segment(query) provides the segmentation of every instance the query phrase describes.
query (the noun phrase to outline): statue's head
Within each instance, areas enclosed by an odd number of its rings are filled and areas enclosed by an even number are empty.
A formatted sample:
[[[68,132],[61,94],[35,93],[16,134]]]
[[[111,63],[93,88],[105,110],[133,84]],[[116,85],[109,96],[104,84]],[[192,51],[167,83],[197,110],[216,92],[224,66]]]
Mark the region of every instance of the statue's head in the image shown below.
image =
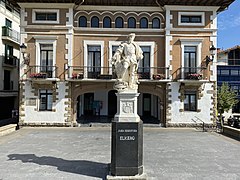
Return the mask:
[[[135,37],[135,33],[130,33],[128,36],[128,41],[131,42],[133,41]]]

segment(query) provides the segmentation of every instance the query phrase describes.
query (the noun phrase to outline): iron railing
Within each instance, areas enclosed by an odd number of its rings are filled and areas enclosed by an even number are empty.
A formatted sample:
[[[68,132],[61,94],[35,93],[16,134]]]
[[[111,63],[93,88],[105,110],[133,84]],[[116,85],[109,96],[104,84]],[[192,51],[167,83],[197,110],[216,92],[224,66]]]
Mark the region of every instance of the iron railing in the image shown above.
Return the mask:
[[[10,27],[4,26],[2,28],[2,36],[4,36],[8,37],[13,40],[19,43],[20,43],[20,33],[15,30],[11,29]]]
[[[180,75],[179,79],[185,79],[194,80],[198,80],[207,79],[205,78],[207,75],[207,68],[203,67],[183,67],[179,69],[181,70],[180,71],[179,75]]]
[[[48,78],[56,78],[58,77],[57,70],[58,68],[55,66],[29,66],[29,70],[27,71],[26,76],[29,78],[38,78],[36,79],[43,78],[41,79]]]
[[[108,67],[90,66],[69,66],[68,69],[68,78],[71,79],[116,79],[116,75],[113,67]],[[142,67],[138,68],[138,75],[139,79],[144,79],[159,80],[168,79],[169,77],[169,69],[164,67],[155,67],[141,68]]]
[[[4,57],[3,55],[3,65],[2,63],[3,66],[7,65],[10,66],[8,65],[16,67],[18,63],[18,59],[19,60],[16,56],[9,55],[11,56],[6,56]]]

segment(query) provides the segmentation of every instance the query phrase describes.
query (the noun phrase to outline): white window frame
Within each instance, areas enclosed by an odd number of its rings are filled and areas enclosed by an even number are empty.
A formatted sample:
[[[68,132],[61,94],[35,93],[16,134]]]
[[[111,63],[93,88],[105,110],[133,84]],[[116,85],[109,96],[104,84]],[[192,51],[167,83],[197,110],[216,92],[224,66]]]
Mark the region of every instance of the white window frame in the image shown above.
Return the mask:
[[[34,38],[36,39],[35,43],[36,49],[36,65],[39,66],[40,66],[41,54],[40,49],[40,45],[43,44],[52,44],[53,46],[53,66],[57,65],[56,64],[56,49],[57,41],[57,37],[48,37],[49,38],[54,38],[52,39],[45,39],[43,38],[48,38],[45,36],[35,36]],[[52,78],[55,78],[55,74],[54,72]],[[39,72],[39,69],[38,70]]]
[[[184,52],[185,46],[196,46],[197,48],[197,50],[196,55],[197,53],[196,60],[196,67],[200,67],[201,65],[201,60],[202,45],[203,39],[180,39],[181,43],[181,64],[183,68],[181,69],[182,73],[181,72],[182,76],[181,78],[183,78],[184,64]]]
[[[103,67],[104,63],[104,41],[98,41],[88,40],[84,40],[84,78],[87,78],[87,74],[88,58],[88,45],[97,45],[99,46],[100,44],[101,48],[101,55],[100,66]],[[101,74],[103,74],[103,68],[101,68]]]
[[[137,41],[136,43],[140,46],[150,46],[150,52],[151,50],[150,55],[150,77],[154,76],[153,75],[154,59],[154,54],[155,42],[149,42]],[[121,41],[109,41],[109,59],[113,58],[112,57],[112,47],[114,46],[118,46],[123,42]],[[110,60],[109,62],[109,66],[112,71],[112,65]]]
[[[178,25],[181,26],[205,26],[205,12],[178,12]],[[200,23],[182,23],[181,21],[181,17],[182,15],[191,16],[201,16],[201,18],[202,22]]]
[[[33,9],[32,12],[32,23],[45,24],[59,24],[59,10],[53,9]],[[36,14],[37,12],[44,13],[56,13],[57,15],[57,20],[55,21],[44,21],[36,20]]]

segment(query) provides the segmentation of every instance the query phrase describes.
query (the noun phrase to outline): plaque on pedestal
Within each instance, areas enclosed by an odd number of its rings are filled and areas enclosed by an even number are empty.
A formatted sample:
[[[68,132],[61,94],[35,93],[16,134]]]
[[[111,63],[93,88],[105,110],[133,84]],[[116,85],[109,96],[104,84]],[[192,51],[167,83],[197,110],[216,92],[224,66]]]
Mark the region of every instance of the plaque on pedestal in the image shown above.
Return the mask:
[[[111,167],[111,174],[115,176],[130,176],[141,175],[143,172],[143,165],[142,161],[143,151],[143,144],[142,121],[138,122],[113,122],[112,125],[112,144]]]

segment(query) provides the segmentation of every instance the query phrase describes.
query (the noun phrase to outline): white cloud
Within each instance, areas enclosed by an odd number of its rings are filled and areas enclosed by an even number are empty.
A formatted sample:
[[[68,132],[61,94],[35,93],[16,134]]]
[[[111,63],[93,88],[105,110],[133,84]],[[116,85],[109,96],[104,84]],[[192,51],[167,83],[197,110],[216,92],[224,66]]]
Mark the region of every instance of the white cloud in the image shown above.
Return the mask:
[[[221,15],[218,16],[218,28],[219,30],[223,30],[231,28],[234,28],[240,26],[240,13],[234,15],[233,14]]]

